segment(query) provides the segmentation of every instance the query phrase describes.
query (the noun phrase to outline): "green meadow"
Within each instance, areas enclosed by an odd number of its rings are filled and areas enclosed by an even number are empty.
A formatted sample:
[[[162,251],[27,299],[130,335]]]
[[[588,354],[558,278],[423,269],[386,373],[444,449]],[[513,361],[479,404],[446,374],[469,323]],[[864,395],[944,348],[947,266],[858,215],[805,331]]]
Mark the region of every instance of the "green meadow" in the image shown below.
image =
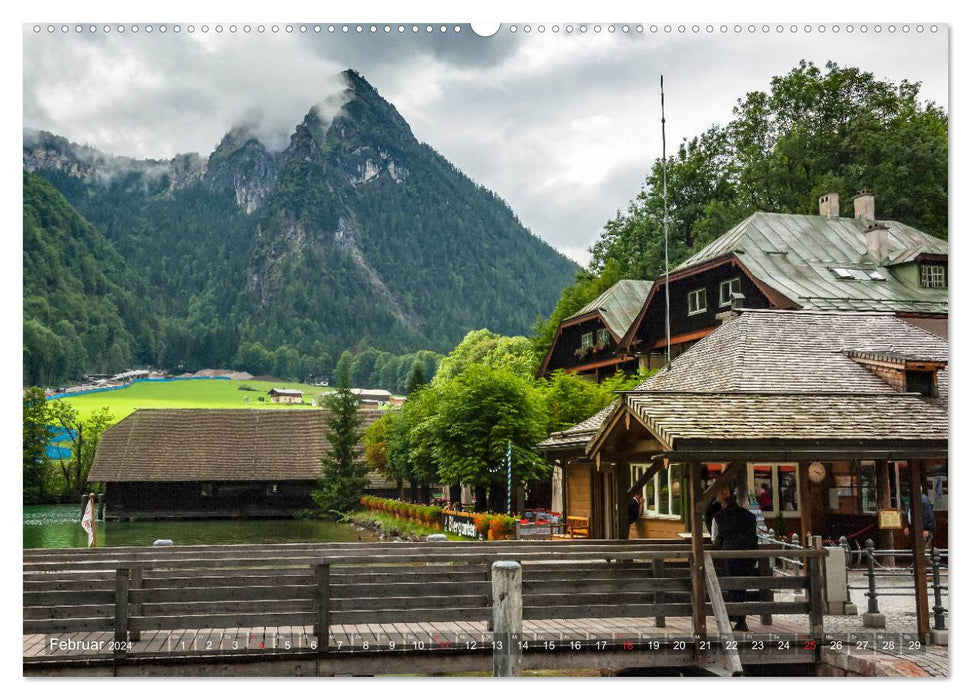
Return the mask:
[[[311,401],[321,393],[332,389],[291,382],[276,383],[257,381],[244,381],[217,379],[193,379],[184,381],[162,382],[138,382],[126,388],[62,399],[76,408],[83,420],[103,406],[107,406],[113,415],[113,422],[118,422],[139,408],[234,408],[245,409],[312,408]],[[304,393],[304,404],[280,404],[271,402],[267,393],[272,388],[301,389]]]

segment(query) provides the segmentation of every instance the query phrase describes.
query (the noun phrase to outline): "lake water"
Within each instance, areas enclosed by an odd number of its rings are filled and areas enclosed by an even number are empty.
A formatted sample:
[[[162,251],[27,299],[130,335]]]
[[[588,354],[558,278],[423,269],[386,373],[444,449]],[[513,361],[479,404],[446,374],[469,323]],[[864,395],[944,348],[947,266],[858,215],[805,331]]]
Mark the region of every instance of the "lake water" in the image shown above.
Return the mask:
[[[315,520],[205,520],[201,521],[168,521],[100,522],[96,523],[98,546],[150,546],[156,539],[170,539],[174,545],[333,542],[373,541],[378,537],[369,531],[361,531],[351,525]],[[23,506],[23,548],[48,548],[87,547],[87,535],[80,525],[80,507],[75,505]]]

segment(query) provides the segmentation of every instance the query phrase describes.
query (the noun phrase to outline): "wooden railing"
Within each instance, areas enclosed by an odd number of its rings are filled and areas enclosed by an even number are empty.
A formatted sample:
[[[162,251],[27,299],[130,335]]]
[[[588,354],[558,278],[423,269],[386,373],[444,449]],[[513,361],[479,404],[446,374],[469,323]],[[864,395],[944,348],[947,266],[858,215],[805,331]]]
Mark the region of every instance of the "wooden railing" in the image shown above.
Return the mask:
[[[655,626],[664,626],[666,618],[691,618],[690,552],[682,542],[577,540],[568,542],[393,543],[143,548],[27,551],[24,555],[24,634],[114,630],[116,657],[127,654],[127,644],[148,630],[313,626],[317,652],[327,652],[328,633],[333,625],[492,621],[490,566],[493,562],[507,560],[522,562],[522,618],[528,620],[571,620],[581,618],[655,618]],[[768,615],[785,613],[810,614],[813,639],[822,638],[822,565],[811,549],[805,551],[811,575],[804,577],[714,577],[720,589],[742,588],[759,591],[760,601],[721,604],[726,614]],[[811,592],[807,602],[772,601],[772,591],[799,587]],[[774,552],[708,552],[706,558],[774,556]],[[718,613],[721,606],[706,604],[707,614]]]

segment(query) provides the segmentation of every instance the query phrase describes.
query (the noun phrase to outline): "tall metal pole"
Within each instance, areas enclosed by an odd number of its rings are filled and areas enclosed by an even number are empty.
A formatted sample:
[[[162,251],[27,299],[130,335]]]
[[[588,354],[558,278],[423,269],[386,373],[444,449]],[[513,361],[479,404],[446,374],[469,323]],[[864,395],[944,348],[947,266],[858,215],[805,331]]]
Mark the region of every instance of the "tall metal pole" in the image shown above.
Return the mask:
[[[512,514],[512,448],[511,441],[509,441],[507,447],[507,514]]]
[[[660,79],[661,91],[662,156],[663,204],[664,202],[663,222],[665,261],[665,317],[666,339],[666,367],[670,365],[671,359],[670,303],[669,281],[668,234],[668,209],[666,167],[666,140],[663,83],[663,74]]]

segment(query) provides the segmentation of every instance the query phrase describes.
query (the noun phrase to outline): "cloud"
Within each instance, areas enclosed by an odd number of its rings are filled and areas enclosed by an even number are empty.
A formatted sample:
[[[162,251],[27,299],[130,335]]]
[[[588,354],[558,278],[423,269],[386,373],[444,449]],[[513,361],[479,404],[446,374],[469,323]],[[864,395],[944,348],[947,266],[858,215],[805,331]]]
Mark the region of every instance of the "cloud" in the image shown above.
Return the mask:
[[[181,151],[208,154],[232,126],[245,124],[271,146],[281,149],[311,106],[324,104],[325,117],[338,105],[327,98],[341,93],[340,70],[354,67],[397,108],[416,134],[476,181],[499,194],[534,233],[576,259],[582,259],[604,224],[636,194],[651,163],[661,154],[658,76],[665,74],[668,149],[672,152],[681,140],[730,119],[737,99],[752,90],[768,90],[772,76],[788,73],[803,57],[822,66],[829,59],[874,72],[879,78],[922,80],[924,96],[947,108],[948,52],[946,31],[933,34],[778,32],[696,34],[517,32],[502,31],[487,40],[465,31],[401,32],[365,25],[364,32],[248,33],[86,34],[34,33],[24,28],[24,123],[118,155],[166,159]]]

